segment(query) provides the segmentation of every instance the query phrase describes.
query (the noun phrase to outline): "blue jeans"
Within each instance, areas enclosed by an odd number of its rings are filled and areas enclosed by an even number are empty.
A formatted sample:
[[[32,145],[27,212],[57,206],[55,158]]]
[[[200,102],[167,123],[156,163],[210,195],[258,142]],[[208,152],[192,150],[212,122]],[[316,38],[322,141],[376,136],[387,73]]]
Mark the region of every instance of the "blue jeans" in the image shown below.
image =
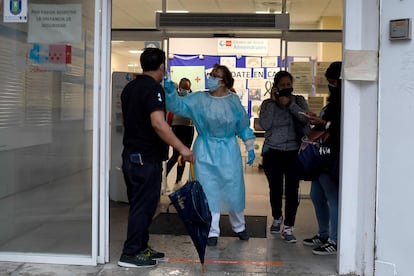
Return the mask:
[[[328,174],[322,173],[318,179],[319,180],[312,181],[311,186],[310,196],[312,200],[314,207],[319,229],[318,232],[319,236],[325,238],[329,237],[331,241],[337,242],[338,214],[338,202],[339,184]]]

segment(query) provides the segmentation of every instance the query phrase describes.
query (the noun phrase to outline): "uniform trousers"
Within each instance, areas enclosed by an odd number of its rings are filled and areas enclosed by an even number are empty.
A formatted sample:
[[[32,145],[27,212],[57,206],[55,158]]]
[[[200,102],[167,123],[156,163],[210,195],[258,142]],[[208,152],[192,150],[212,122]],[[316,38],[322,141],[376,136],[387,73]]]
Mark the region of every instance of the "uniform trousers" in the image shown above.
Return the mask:
[[[123,254],[132,255],[138,254],[148,247],[149,235],[149,231],[148,230],[156,211],[160,198],[160,194],[162,175],[162,161],[155,161],[143,160],[143,165],[132,163],[128,154],[123,154],[123,163],[122,168],[127,189],[127,193],[129,204],[129,208],[127,234],[127,238],[124,243]]]

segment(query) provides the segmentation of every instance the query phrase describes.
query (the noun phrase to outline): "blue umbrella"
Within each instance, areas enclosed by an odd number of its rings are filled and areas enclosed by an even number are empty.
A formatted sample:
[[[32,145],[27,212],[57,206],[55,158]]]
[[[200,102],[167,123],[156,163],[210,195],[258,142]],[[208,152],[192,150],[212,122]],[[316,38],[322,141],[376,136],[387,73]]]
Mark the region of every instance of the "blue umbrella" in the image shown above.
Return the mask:
[[[191,238],[199,256],[202,271],[204,274],[204,263],[206,246],[211,223],[211,214],[206,196],[200,183],[195,179],[194,170],[194,165],[190,162],[191,178],[182,187],[169,195],[170,200],[176,209],[178,214],[183,221],[188,233]]]

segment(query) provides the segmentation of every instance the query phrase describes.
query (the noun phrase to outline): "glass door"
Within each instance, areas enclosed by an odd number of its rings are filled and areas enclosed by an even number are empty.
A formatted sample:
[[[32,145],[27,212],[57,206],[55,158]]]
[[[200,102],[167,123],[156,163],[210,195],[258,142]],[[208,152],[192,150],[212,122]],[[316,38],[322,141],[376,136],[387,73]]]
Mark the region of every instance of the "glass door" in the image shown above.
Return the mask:
[[[102,128],[98,123],[106,123],[99,111],[100,102],[106,99],[99,97],[101,86],[101,63],[106,57],[100,55],[102,18],[95,18],[95,14],[102,17],[100,0],[92,1],[73,0],[53,1],[44,0],[12,1],[2,0],[0,34],[0,146],[0,173],[1,177],[0,194],[0,260],[51,263],[82,264],[96,264],[98,255],[98,221],[99,182],[105,184],[104,171],[99,160]],[[20,12],[20,19],[12,16]],[[3,1],[12,4],[3,6]],[[28,16],[25,22],[25,8]],[[104,230],[100,236],[106,236]]]

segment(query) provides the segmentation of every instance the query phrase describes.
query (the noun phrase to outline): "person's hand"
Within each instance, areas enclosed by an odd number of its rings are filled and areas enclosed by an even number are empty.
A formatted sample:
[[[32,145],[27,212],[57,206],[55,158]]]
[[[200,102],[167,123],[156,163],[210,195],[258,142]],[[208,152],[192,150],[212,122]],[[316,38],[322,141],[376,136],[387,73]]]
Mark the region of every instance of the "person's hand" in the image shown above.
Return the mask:
[[[176,84],[172,81],[168,79],[164,79],[164,88],[165,92],[169,94],[176,93],[177,88]]]
[[[277,88],[276,87],[272,87],[270,95],[271,95],[271,99],[274,101],[276,101],[276,96]]]
[[[325,120],[324,120],[320,117],[315,114],[316,113],[310,112],[305,113],[307,114],[306,118],[307,118],[309,122],[313,125],[324,125],[326,123]]]
[[[189,148],[185,147],[180,153],[181,157],[182,156],[181,160],[185,162],[186,161],[193,163],[195,162],[195,156],[194,154]]]
[[[318,125],[319,123],[319,121],[320,117],[318,115],[311,111],[306,111],[308,112],[299,112],[299,114],[303,115],[310,123],[314,125]]]
[[[249,150],[248,153],[247,161],[246,164],[250,166],[253,164],[255,158],[255,154],[254,150]]]

